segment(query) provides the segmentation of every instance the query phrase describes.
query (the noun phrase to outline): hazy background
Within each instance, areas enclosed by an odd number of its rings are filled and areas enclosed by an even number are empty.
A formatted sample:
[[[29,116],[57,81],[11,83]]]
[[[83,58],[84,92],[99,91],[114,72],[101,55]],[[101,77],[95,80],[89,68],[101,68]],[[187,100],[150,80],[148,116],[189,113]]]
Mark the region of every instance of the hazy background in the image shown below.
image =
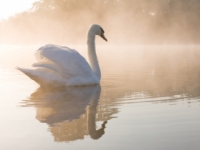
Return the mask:
[[[40,44],[45,43],[70,44],[85,44],[87,31],[90,25],[94,23],[100,24],[104,29],[110,45],[123,44],[129,45],[136,44],[199,44],[200,40],[200,18],[199,20],[200,12],[200,0],[80,0],[41,0],[35,2],[29,10],[17,14],[5,20],[0,20],[0,44]],[[100,39],[98,42],[102,43]]]
[[[6,19],[0,21],[0,104],[2,112],[0,117],[1,139],[0,144],[2,149],[7,149],[31,147],[38,149],[42,146],[47,149],[62,149],[66,149],[66,144],[59,145],[54,142],[81,139],[85,138],[85,141],[77,141],[71,144],[72,148],[83,149],[87,146],[102,149],[102,144],[106,149],[110,145],[111,149],[114,143],[118,143],[117,148],[124,145],[133,146],[140,150],[142,146],[152,149],[189,149],[199,148],[199,133],[200,73],[200,45],[200,35],[199,31],[200,25],[200,0],[42,0],[34,3],[30,9]],[[101,38],[97,37],[97,53],[102,74],[101,87],[101,96],[97,106],[96,121],[103,121],[108,120],[103,138],[97,142],[91,142],[86,134],[86,116],[84,111],[87,104],[80,103],[81,109],[75,105],[68,105],[83,99],[81,93],[57,91],[50,91],[36,90],[38,85],[14,68],[18,66],[28,68],[35,62],[34,53],[41,46],[48,43],[66,45],[75,49],[87,59],[86,35],[89,26],[94,23],[100,24],[104,29],[108,42],[104,42]],[[41,124],[39,121],[48,123],[48,119],[55,115],[55,119],[63,118],[67,115],[75,116],[70,110],[79,112],[80,119],[67,122],[59,122],[57,126],[47,127],[49,125]],[[21,102],[34,107],[34,109],[17,107]],[[65,99],[69,97],[76,100]],[[15,6],[14,1],[10,5]],[[111,119],[117,117],[119,119]]]

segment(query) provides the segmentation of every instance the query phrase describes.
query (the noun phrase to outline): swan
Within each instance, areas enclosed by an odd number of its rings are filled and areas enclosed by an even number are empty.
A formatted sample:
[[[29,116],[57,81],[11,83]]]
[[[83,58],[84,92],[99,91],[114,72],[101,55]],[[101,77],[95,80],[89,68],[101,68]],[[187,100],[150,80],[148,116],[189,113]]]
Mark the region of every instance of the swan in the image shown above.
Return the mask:
[[[94,24],[89,28],[87,38],[88,54],[90,66],[84,57],[79,54],[76,50],[63,46],[48,44],[39,48],[36,52],[35,55],[38,62],[31,65],[37,69],[29,69],[18,67],[16,68],[36,82],[41,86],[45,86],[51,85],[55,86],[59,85],[70,86],[77,86],[88,85],[99,84],[101,77],[101,73],[97,57],[95,46],[95,35],[99,35],[101,37],[106,41],[108,41],[104,35],[104,30],[100,25]]]

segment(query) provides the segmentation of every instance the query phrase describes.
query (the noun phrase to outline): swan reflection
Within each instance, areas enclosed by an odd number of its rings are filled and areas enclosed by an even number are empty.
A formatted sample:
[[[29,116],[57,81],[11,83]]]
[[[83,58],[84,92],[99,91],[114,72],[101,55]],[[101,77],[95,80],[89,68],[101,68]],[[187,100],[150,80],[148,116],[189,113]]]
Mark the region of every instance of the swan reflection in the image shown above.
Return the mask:
[[[64,141],[71,141],[80,139],[84,139],[84,135],[90,135],[90,137],[94,139],[98,139],[104,134],[105,124],[108,122],[106,121],[103,122],[101,128],[97,130],[96,127],[96,119],[97,107],[101,91],[101,87],[98,85],[94,86],[76,87],[61,88],[59,89],[46,89],[40,88],[36,90],[32,95],[31,93],[30,100],[25,101],[25,106],[32,106],[36,107],[36,119],[43,123],[49,124],[49,130],[54,137],[55,141],[61,142]]]
[[[36,119],[43,123],[49,124],[49,132],[51,132],[55,140],[55,141],[59,142],[68,141],[66,142],[82,139],[88,134],[92,139],[98,139],[104,135],[105,130],[105,126],[108,120],[118,117],[116,115],[119,111],[118,106],[122,104],[129,103],[146,103],[157,104],[162,103],[179,104],[178,101],[191,101],[195,102],[198,101],[200,87],[198,83],[191,86],[187,84],[193,81],[184,80],[160,78],[149,78],[125,76],[114,76],[105,76],[104,77],[101,83],[102,87],[102,93],[100,85],[92,86],[78,87],[74,87],[51,89],[47,89],[39,88],[31,95],[29,100],[25,101],[25,106],[34,106],[36,109]],[[96,122],[98,121],[102,121],[101,127],[97,131]]]

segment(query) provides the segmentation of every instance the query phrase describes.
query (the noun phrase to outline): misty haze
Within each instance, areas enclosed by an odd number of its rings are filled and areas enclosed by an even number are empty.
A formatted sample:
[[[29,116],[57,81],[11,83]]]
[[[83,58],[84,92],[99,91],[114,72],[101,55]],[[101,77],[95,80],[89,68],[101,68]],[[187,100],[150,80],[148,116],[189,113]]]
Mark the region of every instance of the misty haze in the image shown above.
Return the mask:
[[[105,29],[110,40],[110,44],[140,44],[198,44],[200,37],[199,28],[200,30],[200,22],[199,18],[200,12],[200,2],[197,0],[125,0],[107,0],[103,1],[99,0],[43,0],[41,1],[36,1],[30,9],[24,12],[15,15],[6,20],[2,20],[0,23],[0,43],[5,44],[31,44],[49,42],[68,44],[84,44],[86,31],[91,24],[96,23],[102,25]]]
[[[36,149],[48,150],[63,149],[103,149],[108,150],[112,149],[159,150],[167,150],[171,149],[182,150],[199,150],[200,146],[200,53],[200,0],[195,0],[35,0],[31,7],[21,12],[17,12],[12,16],[0,20],[0,123],[1,133],[0,148],[4,150],[23,149],[29,150]],[[24,0],[19,0],[22,5]]]

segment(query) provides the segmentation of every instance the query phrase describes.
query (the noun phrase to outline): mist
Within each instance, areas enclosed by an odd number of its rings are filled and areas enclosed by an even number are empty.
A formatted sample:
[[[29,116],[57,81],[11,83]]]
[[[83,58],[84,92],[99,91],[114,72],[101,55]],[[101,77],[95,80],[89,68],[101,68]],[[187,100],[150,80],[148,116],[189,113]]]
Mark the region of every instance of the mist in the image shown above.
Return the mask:
[[[169,45],[173,44],[177,45],[186,44],[199,44],[200,40],[200,21],[199,17],[200,13],[200,1],[196,0],[116,0],[106,0],[102,1],[98,0],[50,0],[42,0],[34,3],[32,7],[28,10],[18,14],[0,22],[0,44],[37,44],[50,43],[70,45],[75,44],[81,45],[86,43],[86,36],[88,28],[94,23],[99,24],[104,28],[106,37],[108,38],[109,45],[158,45],[164,44]],[[98,44],[104,44],[104,41],[98,39]]]

